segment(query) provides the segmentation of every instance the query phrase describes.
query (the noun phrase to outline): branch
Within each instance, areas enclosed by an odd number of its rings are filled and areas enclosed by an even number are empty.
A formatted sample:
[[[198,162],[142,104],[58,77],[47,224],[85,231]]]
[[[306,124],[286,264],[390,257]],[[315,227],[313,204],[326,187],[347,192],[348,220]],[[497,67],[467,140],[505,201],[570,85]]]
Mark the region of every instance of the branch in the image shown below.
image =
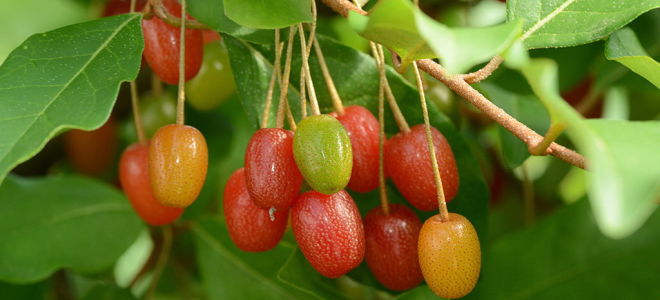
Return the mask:
[[[467,74],[463,75],[463,80],[470,84],[479,82],[485,79],[491,75],[493,71],[497,69],[503,61],[503,59],[501,56],[497,55],[490,60],[488,64],[481,69],[477,71]]]
[[[151,13],[164,21],[169,24],[176,27],[180,27],[181,23],[181,18],[175,16],[169,13],[169,12],[165,7],[162,2],[162,0],[149,0],[148,4],[145,8],[145,19]],[[186,28],[191,29],[211,29],[211,28],[195,20],[187,19],[185,23]]]
[[[458,76],[447,76],[447,73],[442,66],[429,59],[425,59],[417,61],[419,68],[442,82],[459,95],[472,104],[492,119],[508,130],[530,147],[540,144],[543,139],[543,137],[516,119],[494,104],[471,86],[469,85],[468,81],[481,80],[488,76],[501,62],[497,62],[498,59],[494,58],[488,65],[481,70],[466,75]],[[572,150],[553,142],[544,153],[552,155],[569,163],[578,167],[585,169],[585,160],[583,156]],[[321,0],[328,6],[345,17],[351,10],[366,16],[367,13],[346,0]]]

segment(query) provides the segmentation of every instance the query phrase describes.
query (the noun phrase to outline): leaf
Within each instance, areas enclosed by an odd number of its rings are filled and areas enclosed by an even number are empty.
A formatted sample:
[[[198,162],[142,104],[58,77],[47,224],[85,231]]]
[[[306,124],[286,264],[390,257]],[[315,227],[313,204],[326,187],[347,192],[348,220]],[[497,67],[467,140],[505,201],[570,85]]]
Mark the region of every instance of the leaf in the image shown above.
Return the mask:
[[[267,30],[261,30],[242,26],[229,19],[225,14],[225,12],[223,0],[197,0],[197,1],[189,1],[188,12],[198,20],[214,29],[215,30],[224,33],[252,42],[264,44],[272,44],[274,41],[274,32]]]
[[[136,77],[140,64],[143,45],[140,24],[141,14],[127,14],[69,26],[46,33],[33,35],[10,55],[0,68],[0,183],[11,168],[33,156],[45,146],[46,142],[65,129],[76,128],[90,130],[101,126],[109,116],[121,82],[131,80]]]
[[[257,253],[245,252],[237,248],[230,239],[224,220],[217,218],[203,218],[193,228],[198,262],[203,282],[210,299],[286,299],[309,298],[309,295],[280,282],[276,277],[279,269],[296,249],[291,245],[283,241],[275,248],[266,252]]]
[[[660,88],[660,64],[648,55],[640,43],[632,29],[628,28],[624,28],[611,35],[607,41],[605,49],[605,55],[608,60],[614,60],[624,65],[634,72],[647,79],[657,87]]]
[[[396,297],[392,300],[406,300],[429,299],[445,299],[435,295],[427,285],[422,285],[413,289],[403,292]]]
[[[70,268],[77,272],[86,273],[98,272],[109,268],[137,237],[143,226],[127,199],[117,190],[99,182],[79,177],[67,176],[32,179],[10,176],[0,187],[0,201],[6,209],[0,210],[0,230],[4,233],[0,238],[0,279],[17,283],[27,283],[41,280],[60,268]]]
[[[307,23],[312,22],[311,0],[280,0],[276,1],[266,0],[224,0],[224,8],[226,16],[230,19],[239,24],[247,27],[265,29],[272,29],[281,28],[303,22]]]
[[[382,44],[396,52],[402,59],[402,66],[406,66],[414,60],[418,59],[439,57],[444,67],[451,73],[462,73],[477,64],[488,61],[494,56],[506,50],[518,36],[520,31],[520,24],[516,22],[487,27],[475,28],[450,28],[430,18],[406,0],[382,0],[370,11],[368,17],[353,13],[349,14],[349,20],[357,31],[366,38]]]
[[[482,268],[480,283],[472,294],[473,298],[504,299],[614,299],[618,298],[635,299],[643,299],[654,298],[657,294],[657,271],[660,267],[660,261],[657,257],[660,241],[657,237],[660,233],[660,213],[656,213],[651,217],[647,226],[628,238],[621,240],[611,240],[601,235],[591,214],[586,199],[562,208],[549,217],[538,222],[528,229],[506,236],[496,241],[488,252]]]
[[[91,289],[82,299],[85,300],[129,300],[136,299],[129,290],[120,288],[116,286],[105,284],[98,284]]]
[[[585,120],[560,97],[557,88],[557,68],[553,61],[545,59],[532,59],[524,66],[522,71],[537,96],[542,100],[556,122],[565,122],[569,127],[567,133],[587,160],[589,172],[588,177],[589,195],[596,219],[602,231],[608,236],[614,238],[622,238],[631,234],[640,227],[657,206],[655,202],[660,194],[660,164],[649,163],[657,160],[657,149],[660,149],[660,122],[636,122],[605,120]]]
[[[308,294],[307,298],[326,299],[346,299],[346,297],[338,292],[334,286],[334,282],[330,279],[324,277],[317,272],[306,259],[300,250],[296,248],[287,261],[278,272],[277,277],[279,280]]]
[[[660,0],[619,0],[615,1],[589,0],[508,0],[507,4],[507,21],[522,20],[524,33],[521,38],[528,48],[567,47],[593,42],[604,38],[630,22],[643,13],[654,8],[660,7]]]
[[[149,231],[145,228],[140,233],[137,238],[123,254],[118,259],[114,268],[114,273],[115,281],[119,287],[125,288],[129,287],[132,282],[147,263],[154,247]]]

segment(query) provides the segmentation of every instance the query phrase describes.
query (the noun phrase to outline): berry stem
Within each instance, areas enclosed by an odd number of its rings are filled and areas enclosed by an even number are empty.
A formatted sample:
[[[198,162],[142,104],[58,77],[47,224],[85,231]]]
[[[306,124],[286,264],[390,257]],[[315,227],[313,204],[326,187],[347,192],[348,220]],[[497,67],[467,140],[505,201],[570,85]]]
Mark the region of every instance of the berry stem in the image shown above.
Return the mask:
[[[308,61],[310,52],[307,52],[307,43],[305,37],[304,31],[301,22],[298,25],[302,56],[302,70],[305,74],[305,80],[308,93],[308,96],[310,100],[310,104],[312,111],[313,115],[319,115],[320,111],[314,85],[312,79]]]
[[[171,225],[166,225],[162,227],[162,246],[161,251],[157,259],[156,264],[154,267],[153,276],[149,288],[147,292],[146,299],[154,299],[154,293],[158,285],[159,280],[161,276],[165,266],[169,258],[172,244],[172,229]]]
[[[289,84],[290,71],[292,55],[293,41],[296,30],[296,26],[291,26],[290,28],[287,45],[287,51],[284,68],[284,72],[281,79],[280,94],[277,113],[276,126],[278,128],[282,128],[283,126],[285,114],[285,103],[287,99]]]
[[[139,143],[142,144],[146,143],[146,140],[141,118],[138,93],[136,80],[132,80],[130,83],[131,103],[133,112],[134,122],[135,127],[138,138]],[[136,0],[131,0],[130,5],[130,11],[132,14],[135,10]]]
[[[380,195],[381,207],[385,215],[389,215],[389,206],[385,182],[384,161],[384,145],[386,136],[385,135],[384,105],[384,97],[385,83],[386,79],[384,76],[380,76],[378,113],[379,125],[379,189]],[[384,65],[380,64],[377,66],[380,68],[384,68]]]
[[[163,87],[162,83],[158,77],[153,71],[151,74],[151,84],[152,94],[157,97],[159,97],[162,95],[163,91]]]
[[[562,122],[552,122],[551,125],[542,140],[535,145],[530,145],[529,150],[530,154],[539,156],[541,155],[545,155],[547,150],[550,146],[561,134],[566,127],[566,125]]]
[[[280,40],[280,30],[276,28],[275,33],[275,51],[276,55],[272,73],[269,84],[267,94],[264,110],[262,116],[261,128],[264,128],[268,126],[270,111],[272,104],[273,93],[276,79],[281,76],[280,74],[281,55],[283,44]]]
[[[397,103],[394,95],[390,88],[389,83],[386,76],[385,63],[385,59],[383,50],[382,46],[377,44],[373,42],[370,42],[372,53],[375,59],[378,66],[379,73],[381,77],[384,82],[384,93],[387,98],[389,106],[392,111],[394,118],[401,132],[406,133],[410,132],[410,128]]]
[[[317,57],[327,88],[332,100],[333,106],[336,112],[340,115],[344,115],[344,107],[333,80],[326,63],[322,50],[316,37],[314,37],[313,42],[314,47]]]
[[[421,75],[415,61],[412,62],[413,68],[416,77],[417,87],[419,92],[425,127],[427,143],[431,159],[435,182],[436,182],[436,191],[440,214],[439,214],[442,222],[447,222],[449,219],[441,177],[440,174],[431,132],[431,128],[425,96],[423,88]]]
[[[185,38],[186,22],[180,22],[180,38],[179,73],[178,95],[177,102],[177,106],[176,123],[179,125],[183,125],[185,116],[184,109],[185,111]],[[181,19],[185,21],[186,11],[186,0],[181,0]]]

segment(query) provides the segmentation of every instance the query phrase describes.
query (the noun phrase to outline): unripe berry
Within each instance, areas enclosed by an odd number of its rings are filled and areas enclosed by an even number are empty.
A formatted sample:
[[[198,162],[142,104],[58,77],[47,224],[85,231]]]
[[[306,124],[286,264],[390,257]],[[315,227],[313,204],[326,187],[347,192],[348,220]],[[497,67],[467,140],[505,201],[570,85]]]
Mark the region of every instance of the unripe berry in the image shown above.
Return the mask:
[[[195,201],[200,192],[206,178],[208,163],[208,154],[207,145],[203,135],[193,127],[185,125],[172,124],[163,127],[156,132],[150,143],[149,158],[149,174],[154,195],[161,204],[172,207],[187,207]]]
[[[420,268],[425,280],[433,292],[439,296],[450,299],[463,297],[470,293],[476,284],[479,277],[481,265],[481,254],[479,240],[476,232],[470,221],[461,215],[449,212],[449,219],[446,223],[442,221],[439,215],[434,215],[425,222],[420,231],[418,246]]]
[[[327,195],[312,191],[305,192],[297,199],[291,210],[291,221],[294,235],[301,251],[313,267],[321,274],[330,278],[336,278],[346,273],[360,264],[363,259],[365,250],[365,241],[363,224],[357,207],[349,194],[343,190],[331,195]]]
[[[330,113],[339,120],[346,130],[351,142],[353,158],[353,164],[350,181],[349,180],[348,187],[356,192],[365,193],[374,189],[379,185],[378,176],[379,168],[378,164],[379,154],[379,122],[370,111],[361,106],[347,106],[343,115],[339,115],[336,113]]]
[[[137,213],[147,224],[154,226],[158,226],[168,224],[174,221],[183,213],[184,209],[164,206],[156,201],[151,188],[148,170],[148,162],[149,148],[147,144],[138,144],[136,143],[127,148],[122,155],[119,166],[119,176],[121,187]]]
[[[401,132],[394,136],[385,143],[384,156],[384,163],[386,172],[392,180],[401,194],[415,207],[420,210],[427,211],[438,210],[436,187],[431,160],[429,153],[424,124],[411,127],[410,132],[406,133]],[[450,202],[457,193],[459,184],[459,176],[454,155],[449,144],[443,135],[436,129],[431,126],[432,137],[446,201]]]
[[[273,214],[273,219],[270,219],[269,210],[258,207],[252,201],[247,191],[245,179],[245,173],[243,167],[233,173],[226,184],[223,197],[223,210],[229,234],[232,240],[240,250],[254,252],[265,251],[273,248],[279,243],[286,228],[288,216],[288,209],[276,210]]]

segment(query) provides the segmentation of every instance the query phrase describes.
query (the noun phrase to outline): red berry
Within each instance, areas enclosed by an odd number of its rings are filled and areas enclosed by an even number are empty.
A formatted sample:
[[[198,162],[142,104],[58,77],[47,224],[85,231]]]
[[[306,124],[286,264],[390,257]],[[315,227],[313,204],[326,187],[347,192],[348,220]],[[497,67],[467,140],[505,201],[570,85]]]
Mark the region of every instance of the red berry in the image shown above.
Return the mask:
[[[89,131],[85,131],[76,129],[68,131],[64,135],[64,139],[65,149],[68,157],[75,170],[81,173],[92,176],[97,176],[101,175],[109,169],[116,161],[116,156],[118,148],[117,129],[117,124],[112,116],[102,126],[95,130]]]
[[[168,224],[177,219],[184,211],[182,208],[175,208],[164,206],[156,201],[151,188],[148,172],[148,164],[149,148],[147,144],[138,144],[136,143],[127,148],[122,155],[119,166],[119,177],[122,188],[135,210],[142,219],[150,225],[157,226]]]
[[[423,279],[418,260],[418,252],[417,248],[419,232],[422,225],[419,219],[411,209],[403,205],[397,204],[391,204],[389,214],[385,214],[380,206],[373,209],[366,215],[365,220],[366,252],[365,257],[369,268],[379,282],[388,289],[399,291],[410,289],[421,283]]]
[[[403,196],[416,208],[423,211],[429,211],[438,209],[436,189],[432,166],[427,143],[424,125],[417,125],[412,127],[409,133],[398,133],[385,143],[384,156],[384,163],[386,171]],[[435,128],[431,126],[432,136],[444,191],[446,202],[451,201],[457,193],[459,184],[459,176],[454,156],[450,146],[444,136]]]
[[[292,205],[298,194],[302,183],[302,176],[294,160],[292,147],[294,133],[288,130],[273,128],[265,128],[257,131],[252,137],[247,147],[245,158],[245,173],[248,192],[256,205],[266,209],[272,207],[280,209],[287,209]]]
[[[242,168],[233,173],[226,184],[223,197],[223,209],[227,225],[228,231],[232,240],[241,250],[253,252],[265,251],[271,249],[277,245],[281,239],[286,228],[288,215],[288,209],[280,210],[275,211],[273,215],[275,219],[271,220],[268,209],[263,209],[255,205],[248,194],[246,186],[244,169]]]
[[[379,166],[378,168],[379,148],[379,122],[370,111],[361,106],[347,106],[343,115],[339,115],[336,113],[330,113],[339,120],[346,130],[351,141],[353,157],[353,166],[351,176],[348,187],[356,192],[365,193],[375,189],[379,183],[378,178]]]
[[[145,44],[144,55],[149,65],[161,80],[169,84],[178,84],[179,68],[180,29],[168,24],[164,21],[156,17],[142,20],[142,26]],[[187,81],[196,75],[201,67],[203,55],[203,40],[201,30],[186,29],[185,50],[185,80]],[[181,7],[176,0],[164,0],[163,3],[168,12],[177,17],[181,15]]]
[[[206,44],[212,42],[221,40],[221,37],[218,32],[214,31],[216,30],[207,29],[202,31],[203,39],[203,43]]]
[[[364,229],[358,209],[348,192],[342,190],[329,196],[312,190],[304,193],[297,199],[292,208],[292,227],[295,238],[304,256],[319,273],[330,278],[336,278],[346,273],[360,264],[363,259],[365,251],[365,244]]]
[[[130,6],[131,0],[109,0],[104,8],[102,16],[104,17],[122,14],[129,13],[130,11]],[[137,12],[142,11],[142,10],[147,2],[147,0],[137,0],[135,10]]]

